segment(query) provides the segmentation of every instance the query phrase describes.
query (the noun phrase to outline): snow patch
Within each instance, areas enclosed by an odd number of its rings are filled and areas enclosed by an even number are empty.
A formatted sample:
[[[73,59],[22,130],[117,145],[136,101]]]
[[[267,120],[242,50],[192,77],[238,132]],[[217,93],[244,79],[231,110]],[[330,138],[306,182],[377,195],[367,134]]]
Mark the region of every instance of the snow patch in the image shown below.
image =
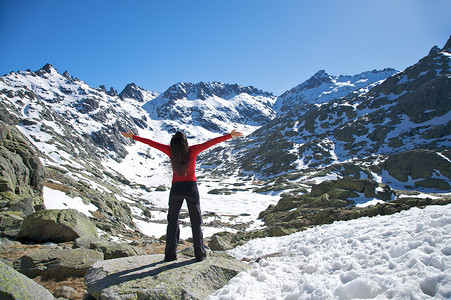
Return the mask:
[[[225,286],[212,295],[207,299],[366,299],[370,298],[385,299],[445,299],[451,298],[451,204],[444,206],[429,206],[423,209],[415,208],[392,215],[336,222],[330,225],[319,226],[287,236],[253,240],[227,252],[237,258],[254,261],[250,270],[240,273]]]
[[[44,204],[47,209],[74,209],[84,214],[89,217],[93,217],[91,213],[99,209],[94,205],[92,203],[86,204],[83,202],[82,198],[78,197],[72,198],[68,196],[63,192],[58,190],[54,190],[45,186],[43,190],[44,200]]]

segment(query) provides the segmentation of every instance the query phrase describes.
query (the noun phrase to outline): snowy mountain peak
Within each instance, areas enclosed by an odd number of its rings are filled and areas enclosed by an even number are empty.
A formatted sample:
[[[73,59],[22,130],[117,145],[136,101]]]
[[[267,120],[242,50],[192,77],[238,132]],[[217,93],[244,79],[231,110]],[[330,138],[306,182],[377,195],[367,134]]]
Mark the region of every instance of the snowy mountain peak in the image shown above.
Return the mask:
[[[450,37],[443,48],[442,47],[442,51],[449,52],[451,52],[451,34]]]
[[[44,77],[46,78],[53,75],[59,74],[57,70],[49,63],[46,63],[42,68],[35,72],[38,76]]]
[[[225,99],[244,93],[251,95],[259,95],[269,97],[273,95],[270,93],[261,91],[251,86],[245,87],[235,84],[226,84],[219,82],[200,82],[196,84],[187,82],[180,82],[175,84],[165,91],[163,95],[164,98],[172,100],[182,99],[191,100],[205,100],[214,96]]]
[[[428,55],[434,55],[441,51],[441,50],[436,44],[435,46],[430,49],[432,50],[430,50]]]
[[[105,85],[100,85],[96,90],[103,92],[106,94],[110,96],[118,96],[117,91],[118,90],[116,90],[112,87],[111,86],[109,90],[106,89]],[[62,75],[66,77],[64,74]]]
[[[187,82],[180,82],[175,84],[154,100],[147,102],[143,107],[149,114],[152,118],[162,120],[172,120],[182,124],[189,125],[200,126],[213,132],[221,132],[244,126],[259,126],[271,120],[275,115],[274,111],[272,107],[275,101],[275,96],[270,93],[259,90],[251,86],[245,87],[235,84],[227,84],[219,82],[200,82],[196,84]]]
[[[73,80],[73,77],[69,74],[67,70],[63,73],[63,75],[64,77],[70,80]]]
[[[42,67],[41,70],[42,70],[50,74],[53,72],[57,72],[57,70],[50,64],[48,63]]]
[[[281,114],[285,113],[296,107],[307,104],[315,104],[328,102],[335,99],[343,97],[351,93],[362,89],[366,90],[380,83],[387,78],[400,71],[391,68],[387,68],[382,70],[376,70],[364,72],[354,75],[343,75],[337,76],[329,75],[324,69],[317,72],[309,79],[279,96],[275,105],[275,109]]]
[[[119,97],[122,99],[133,99],[139,102],[145,102],[153,99],[159,95],[159,93],[153,92],[148,91],[138,86],[134,83],[129,83],[131,84],[127,84],[125,88],[119,93]]]
[[[331,83],[333,82],[333,78],[324,70],[319,70],[309,79],[306,81],[306,85],[310,87],[314,87],[318,86],[322,83]]]

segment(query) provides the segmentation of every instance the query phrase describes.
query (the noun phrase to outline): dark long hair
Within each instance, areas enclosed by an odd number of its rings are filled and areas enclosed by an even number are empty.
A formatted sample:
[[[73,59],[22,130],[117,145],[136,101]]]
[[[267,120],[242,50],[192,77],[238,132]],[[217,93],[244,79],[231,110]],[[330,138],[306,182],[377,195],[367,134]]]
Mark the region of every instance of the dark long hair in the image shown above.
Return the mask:
[[[171,140],[170,144],[171,156],[171,162],[173,169],[177,175],[182,176],[186,175],[189,163],[189,148],[186,136],[181,132],[177,131],[174,135]]]

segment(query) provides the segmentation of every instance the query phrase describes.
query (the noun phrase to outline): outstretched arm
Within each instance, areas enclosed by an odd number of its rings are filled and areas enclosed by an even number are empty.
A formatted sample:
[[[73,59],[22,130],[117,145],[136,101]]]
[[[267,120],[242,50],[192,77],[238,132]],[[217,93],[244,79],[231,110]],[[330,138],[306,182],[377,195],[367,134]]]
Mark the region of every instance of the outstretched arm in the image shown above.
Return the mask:
[[[135,140],[146,144],[161,151],[169,156],[170,156],[170,146],[159,143],[152,140],[140,137],[135,135],[134,135],[130,129],[128,133],[121,132],[121,133],[124,137],[133,139]]]
[[[233,137],[239,137],[243,136],[243,134],[234,130],[231,133],[212,139],[201,144],[198,144],[191,147],[191,149],[195,155],[196,155],[205,150],[215,145]]]

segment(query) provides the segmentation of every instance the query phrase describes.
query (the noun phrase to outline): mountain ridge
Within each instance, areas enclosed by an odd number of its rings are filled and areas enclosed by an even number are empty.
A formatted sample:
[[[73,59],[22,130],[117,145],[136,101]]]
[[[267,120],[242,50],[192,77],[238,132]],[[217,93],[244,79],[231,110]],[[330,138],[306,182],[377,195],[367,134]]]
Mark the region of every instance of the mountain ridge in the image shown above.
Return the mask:
[[[382,70],[375,70],[363,72],[355,75],[344,75],[334,76],[330,75],[324,70],[320,70],[307,80],[280,95],[275,104],[275,108],[281,114],[288,112],[293,107],[310,104],[318,104],[325,103],[337,98],[343,97],[353,92],[364,89],[368,89],[380,83],[387,78],[400,71],[390,68],[386,68]]]
[[[323,104],[311,104],[298,107],[264,125],[253,133],[248,140],[236,146],[241,155],[238,159],[243,168],[243,173],[261,174],[259,178],[269,178],[292,172],[298,172],[304,169],[325,168],[334,164],[340,164],[349,160],[374,156],[373,161],[377,161],[378,156],[389,155],[418,148],[427,149],[446,149],[450,144],[451,107],[450,74],[450,54],[443,47],[440,51],[431,53],[412,66],[388,78],[382,83],[363,93],[353,93]],[[449,177],[439,177],[449,183]]]

